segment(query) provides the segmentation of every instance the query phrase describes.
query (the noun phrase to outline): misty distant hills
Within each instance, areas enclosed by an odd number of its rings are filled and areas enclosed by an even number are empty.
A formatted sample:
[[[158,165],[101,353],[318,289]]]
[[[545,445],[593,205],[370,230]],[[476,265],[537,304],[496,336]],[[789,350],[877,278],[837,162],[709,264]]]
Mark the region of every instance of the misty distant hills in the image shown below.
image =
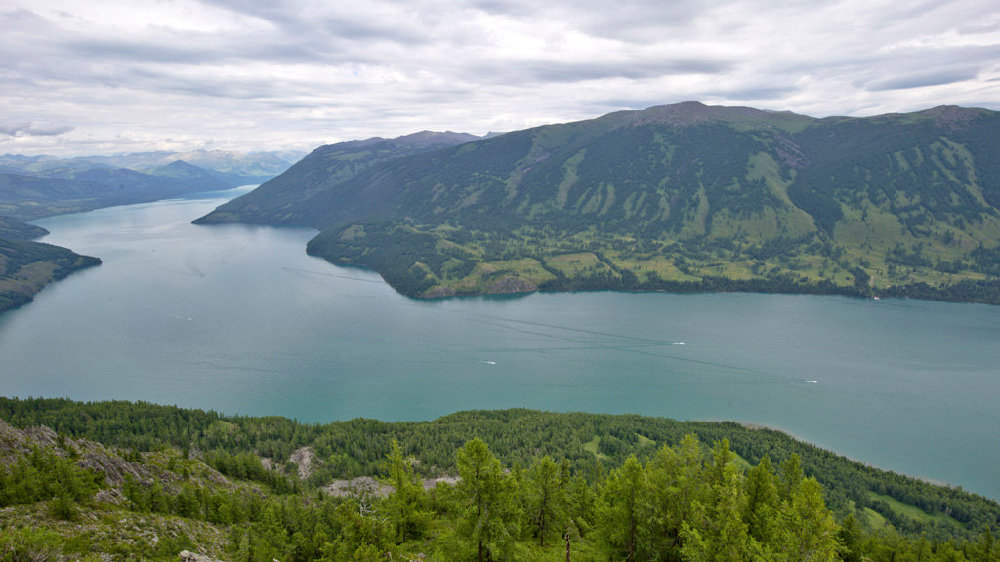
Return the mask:
[[[30,220],[53,215],[84,211],[111,206],[144,202],[180,196],[193,192],[232,188],[233,186],[210,175],[197,179],[153,176],[121,168],[96,168],[87,170],[74,170],[63,177],[44,177],[15,174],[0,174],[0,214],[26,220]]]
[[[915,113],[819,119],[792,113],[686,102],[638,111],[623,111],[580,122],[544,126],[483,139],[427,136],[437,142],[419,144],[404,138],[323,146],[277,177],[199,221],[310,225],[323,230],[309,245],[309,252],[338,263],[366,265],[377,270],[398,290],[412,296],[588,289],[738,290],[900,295],[1000,302],[1000,112],[944,105]]]
[[[27,220],[51,215],[84,211],[108,206],[144,202],[180,196],[199,191],[220,190],[265,180],[287,168],[290,164],[272,153],[246,154],[198,151],[183,154],[219,168],[205,168],[179,158],[181,154],[164,152],[100,157],[59,158],[47,156],[0,155],[0,214]]]
[[[182,152],[173,152],[163,151],[123,154],[112,156],[91,156],[81,158],[89,162],[131,169],[147,173],[179,161],[204,170],[217,174],[233,185],[242,185],[262,183],[285,171],[293,163],[300,159],[305,154],[297,151],[262,151],[245,153],[219,150],[197,150]]]
[[[0,312],[25,304],[47,284],[64,277],[75,270],[99,264],[99,259],[78,255],[65,248],[29,241],[47,234],[46,230],[22,221],[54,215],[85,211],[109,206],[146,202],[181,196],[196,192],[227,189],[241,185],[263,181],[283,171],[290,164],[275,153],[240,154],[217,151],[197,151],[183,154],[212,168],[205,168],[184,160],[176,153],[148,153],[107,157],[61,158],[48,156],[0,155]]]

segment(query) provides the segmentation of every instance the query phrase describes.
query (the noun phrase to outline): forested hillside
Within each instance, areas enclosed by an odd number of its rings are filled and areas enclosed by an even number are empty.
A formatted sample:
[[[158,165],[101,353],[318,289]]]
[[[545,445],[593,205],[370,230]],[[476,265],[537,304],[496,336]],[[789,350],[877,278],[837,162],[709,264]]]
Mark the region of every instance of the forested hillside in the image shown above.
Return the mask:
[[[48,234],[48,230],[10,217],[0,216],[0,313],[26,303],[46,285],[66,276],[74,271],[102,263],[98,259],[76,254],[66,248],[28,241]]]
[[[411,155],[391,154],[345,171],[312,155],[265,186],[203,219],[306,224],[322,229],[307,251],[335,262],[373,267],[403,294],[418,296],[588,289],[738,290],[890,295],[999,302],[1000,231],[1000,114],[993,111],[945,106],[915,113],[859,118],[814,119],[800,114],[688,103],[615,113],[593,120],[540,127]]]
[[[54,245],[0,237],[0,313],[31,301],[33,296],[48,284],[65,277],[74,271],[100,264],[100,259],[77,254],[68,249]]]
[[[10,217],[0,216],[0,238],[19,240],[31,240],[48,234],[47,230],[41,227],[24,222]]]
[[[458,133],[426,131],[393,139],[373,138],[321,146],[283,173],[251,192],[224,204],[211,213],[193,222],[200,224],[236,222],[283,225],[323,227],[330,223],[329,215],[334,211],[329,205],[330,190],[340,183],[351,179],[369,169],[392,159],[477,140],[475,136]]]
[[[205,172],[196,176],[180,177],[155,176],[124,169],[104,168],[92,168],[84,170],[63,171],[60,177],[0,173],[0,214],[28,220],[55,215],[86,211],[109,206],[146,202],[215,189],[227,189],[234,186]]]
[[[68,553],[108,549],[108,534],[129,537],[117,549],[170,558],[181,548],[206,552],[226,560],[376,559],[423,554],[433,560],[476,560],[481,542],[488,560],[564,560],[567,531],[573,560],[705,560],[710,559],[831,560],[994,560],[998,554],[990,541],[1000,527],[1000,505],[985,498],[871,468],[792,439],[783,433],[726,423],[679,422],[660,418],[547,413],[524,410],[459,413],[429,422],[389,423],[367,420],[305,425],[282,418],[249,418],[138,403],[0,398],[0,418],[21,429],[43,424],[59,431],[32,429],[18,440],[0,428],[0,474],[5,492],[0,518],[10,530],[0,536],[0,545],[48,543]],[[358,484],[353,495],[330,483],[365,475],[379,477],[382,485]],[[460,476],[458,485],[424,479]],[[44,437],[37,452],[22,439]],[[29,529],[26,522],[41,518],[45,530]],[[167,542],[150,544],[151,532]]]

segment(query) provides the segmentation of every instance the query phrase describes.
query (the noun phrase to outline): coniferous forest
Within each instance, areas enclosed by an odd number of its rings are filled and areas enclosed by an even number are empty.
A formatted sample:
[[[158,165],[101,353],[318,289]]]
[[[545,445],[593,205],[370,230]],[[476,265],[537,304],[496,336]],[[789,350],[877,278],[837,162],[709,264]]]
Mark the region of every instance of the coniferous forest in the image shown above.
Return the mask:
[[[998,560],[1000,551],[993,538],[1000,528],[1000,505],[986,498],[872,468],[795,440],[782,433],[730,423],[682,422],[659,418],[549,413],[524,410],[463,412],[428,422],[389,423],[363,419],[325,424],[303,424],[283,418],[250,418],[143,403],[0,398],[0,487],[0,560],[119,559],[174,559],[184,550],[223,560]]]

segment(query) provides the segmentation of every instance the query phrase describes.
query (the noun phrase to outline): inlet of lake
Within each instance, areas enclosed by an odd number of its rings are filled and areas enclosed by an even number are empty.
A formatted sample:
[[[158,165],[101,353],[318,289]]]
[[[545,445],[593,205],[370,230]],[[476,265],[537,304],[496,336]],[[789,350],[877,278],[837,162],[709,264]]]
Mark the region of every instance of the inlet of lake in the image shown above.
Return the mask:
[[[336,266],[304,254],[313,230],[236,225],[198,226],[189,223],[241,191],[229,191],[185,199],[111,208],[35,221],[52,232],[42,240],[101,258],[104,263],[49,286],[30,304],[0,316],[0,395],[140,400],[247,415],[280,415],[314,423],[363,417],[389,421],[431,419],[460,410],[512,408],[638,414],[688,420],[732,420],[769,425],[844,455],[887,469],[955,485],[998,500],[1000,492],[1000,307],[910,300],[869,301],[842,297],[748,294],[686,294],[597,292],[419,301],[400,296],[371,271]]]

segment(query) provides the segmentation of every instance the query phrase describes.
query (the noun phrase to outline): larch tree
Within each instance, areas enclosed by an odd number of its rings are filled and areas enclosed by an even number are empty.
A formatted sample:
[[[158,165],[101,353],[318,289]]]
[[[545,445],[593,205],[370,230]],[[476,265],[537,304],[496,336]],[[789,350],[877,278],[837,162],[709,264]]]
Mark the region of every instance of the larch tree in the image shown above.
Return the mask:
[[[483,441],[477,438],[468,442],[456,455],[459,474],[462,479],[458,486],[466,502],[465,514],[458,531],[475,545],[478,561],[509,559],[513,545],[519,533],[517,522],[518,518],[515,501],[517,491],[511,478],[505,474],[500,462],[489,450]]]

